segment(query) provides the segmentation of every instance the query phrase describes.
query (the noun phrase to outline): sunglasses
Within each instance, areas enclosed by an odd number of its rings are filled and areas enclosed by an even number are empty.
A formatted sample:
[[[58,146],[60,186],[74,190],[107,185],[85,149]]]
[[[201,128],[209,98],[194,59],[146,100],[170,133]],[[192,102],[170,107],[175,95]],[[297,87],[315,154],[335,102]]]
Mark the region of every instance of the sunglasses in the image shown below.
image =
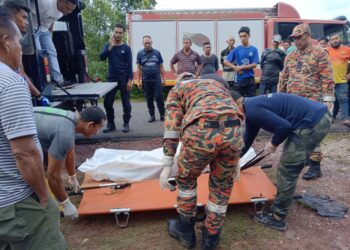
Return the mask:
[[[293,41],[300,40],[303,36],[305,33],[301,34],[302,35],[292,37]]]

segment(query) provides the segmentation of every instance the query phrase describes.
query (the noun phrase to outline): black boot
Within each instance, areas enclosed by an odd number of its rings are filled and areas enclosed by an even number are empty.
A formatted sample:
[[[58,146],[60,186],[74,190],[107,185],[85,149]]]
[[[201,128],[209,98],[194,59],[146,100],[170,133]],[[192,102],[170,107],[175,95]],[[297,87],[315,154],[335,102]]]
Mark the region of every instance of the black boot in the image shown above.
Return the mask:
[[[103,130],[103,133],[108,133],[112,132],[116,130],[116,127],[114,121],[110,122],[109,121],[106,127],[107,128]]]
[[[219,238],[220,234],[210,235],[207,230],[208,229],[203,229],[202,234],[202,242],[201,249],[204,250],[213,250],[217,249],[218,245],[219,245],[220,237]]]
[[[164,114],[161,114],[160,116],[160,120],[163,121],[164,121]]]
[[[148,121],[149,123],[150,121],[150,123],[155,121],[156,119],[155,120],[155,115],[153,114],[154,115],[150,115],[150,117]]]
[[[318,178],[322,176],[322,173],[320,167],[320,162],[315,162],[317,161],[310,160],[310,166],[307,172],[303,175],[303,179],[306,180],[313,180]]]
[[[196,220],[193,218],[188,219],[180,215],[177,219],[174,219],[168,220],[168,232],[170,236],[180,241],[181,245],[189,249],[194,248],[196,241],[195,229],[194,228]]]
[[[129,132],[129,123],[124,123],[123,126],[122,132],[126,133]]]

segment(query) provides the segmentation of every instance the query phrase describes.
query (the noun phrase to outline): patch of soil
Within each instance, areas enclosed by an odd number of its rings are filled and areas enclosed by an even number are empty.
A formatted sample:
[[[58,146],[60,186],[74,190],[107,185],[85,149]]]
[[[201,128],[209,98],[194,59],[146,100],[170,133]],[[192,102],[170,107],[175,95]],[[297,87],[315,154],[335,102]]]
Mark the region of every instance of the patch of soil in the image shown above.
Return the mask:
[[[343,219],[339,220],[321,217],[309,209],[294,202],[287,217],[288,229],[282,233],[257,225],[249,220],[249,215],[252,211],[252,206],[237,206],[229,209],[222,234],[221,249],[338,249],[343,250],[350,249],[350,220],[348,215]],[[166,219],[175,215],[174,211],[158,213],[138,213],[131,216],[133,221],[127,229],[123,230],[116,226],[112,215],[95,216],[81,219],[72,222],[67,219],[62,219],[62,229],[70,249],[179,249],[179,243],[167,236],[165,224]],[[321,146],[324,156],[322,163],[323,177],[313,181],[305,181],[300,177],[297,187],[296,193],[303,193],[326,194],[339,202],[350,205],[350,134],[333,134],[328,136]],[[91,157],[96,149],[101,147],[117,149],[151,150],[162,146],[162,138],[155,138],[138,141],[120,142],[112,143],[108,142],[91,145],[76,145],[77,159],[77,165]],[[260,164],[269,163],[273,164],[273,168],[264,170],[274,182],[277,165],[283,147],[279,147],[276,154],[268,157]],[[254,144],[256,151],[261,150],[270,137],[259,137]],[[78,196],[72,199],[77,204],[81,200]],[[197,243],[200,239],[200,235],[198,235]],[[83,174],[79,174],[80,180]],[[302,173],[306,172],[306,167]]]

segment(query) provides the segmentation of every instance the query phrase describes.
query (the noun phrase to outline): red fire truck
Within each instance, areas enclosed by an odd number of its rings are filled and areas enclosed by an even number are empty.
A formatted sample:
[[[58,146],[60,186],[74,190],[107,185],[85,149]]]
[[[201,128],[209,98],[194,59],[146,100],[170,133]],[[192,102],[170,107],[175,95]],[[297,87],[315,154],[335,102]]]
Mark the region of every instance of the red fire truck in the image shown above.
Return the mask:
[[[171,86],[175,84],[174,77],[170,70],[169,63],[172,57],[182,46],[182,40],[183,36],[190,36],[193,42],[192,49],[203,55],[202,45],[204,40],[208,40],[211,42],[213,49],[212,53],[219,55],[222,50],[226,47],[226,41],[228,37],[233,36],[236,38],[236,46],[240,44],[238,37],[238,31],[241,26],[248,26],[251,31],[250,43],[258,48],[260,55],[264,49],[272,45],[272,36],[279,33],[283,39],[287,39],[296,25],[303,23],[310,25],[312,39],[316,40],[321,37],[340,32],[346,45],[348,42],[348,22],[345,20],[314,20],[302,19],[296,9],[292,5],[280,2],[271,8],[227,9],[204,10],[136,10],[128,13],[127,18],[129,30],[129,42],[134,55],[133,62],[135,63],[137,51],[142,50],[142,37],[145,35],[151,35],[153,42],[153,47],[159,50],[162,54],[167,75],[167,86]],[[260,71],[258,67],[256,74],[259,76]]]

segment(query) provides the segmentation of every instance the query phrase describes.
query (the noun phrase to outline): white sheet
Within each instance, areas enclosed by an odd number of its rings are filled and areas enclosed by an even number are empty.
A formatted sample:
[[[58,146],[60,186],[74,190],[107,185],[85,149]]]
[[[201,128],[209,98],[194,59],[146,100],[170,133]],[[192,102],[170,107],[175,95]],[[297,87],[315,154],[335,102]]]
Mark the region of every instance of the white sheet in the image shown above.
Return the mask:
[[[151,151],[125,150],[120,150],[100,148],[96,150],[92,158],[86,160],[78,169],[82,172],[89,174],[95,181],[108,180],[119,182],[134,182],[151,179],[158,179],[163,168],[162,164],[163,148],[158,148]],[[256,155],[254,149],[250,148],[248,152],[244,155],[240,161],[242,167],[245,163]],[[177,157],[179,153],[180,143],[174,161],[175,163],[172,168],[172,176],[175,176],[177,172]],[[204,171],[209,170],[208,167]]]

